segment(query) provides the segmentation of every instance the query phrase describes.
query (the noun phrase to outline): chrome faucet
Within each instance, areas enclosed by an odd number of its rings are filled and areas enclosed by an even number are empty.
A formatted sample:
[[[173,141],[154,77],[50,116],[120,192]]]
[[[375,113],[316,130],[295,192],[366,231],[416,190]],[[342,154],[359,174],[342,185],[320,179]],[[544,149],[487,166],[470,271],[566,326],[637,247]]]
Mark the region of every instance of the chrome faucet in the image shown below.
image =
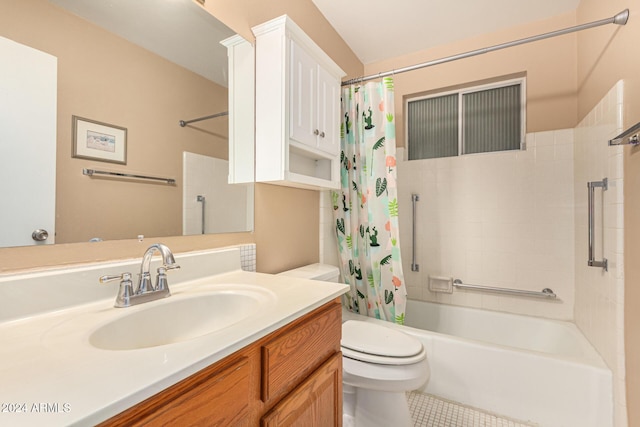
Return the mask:
[[[153,291],[159,290],[157,285],[162,285],[169,293],[166,280],[166,270],[170,269],[179,268],[170,249],[163,244],[158,243],[150,246],[144,254],[139,275],[137,288],[135,292],[138,295]],[[150,270],[150,264],[152,256],[157,251],[161,253],[163,261],[163,267],[159,267],[155,287],[151,287]]]
[[[131,280],[131,274],[127,272],[120,275],[106,275],[99,278],[100,283],[106,283],[115,280],[121,280],[120,287],[114,307],[127,307],[167,297],[171,295],[168,285],[166,274],[168,270],[180,268],[175,262],[174,256],[169,248],[163,244],[158,243],[150,246],[144,253],[141,265],[137,286],[134,290]],[[156,251],[161,254],[163,265],[157,269],[157,273],[155,286],[151,285],[150,268],[151,259]]]

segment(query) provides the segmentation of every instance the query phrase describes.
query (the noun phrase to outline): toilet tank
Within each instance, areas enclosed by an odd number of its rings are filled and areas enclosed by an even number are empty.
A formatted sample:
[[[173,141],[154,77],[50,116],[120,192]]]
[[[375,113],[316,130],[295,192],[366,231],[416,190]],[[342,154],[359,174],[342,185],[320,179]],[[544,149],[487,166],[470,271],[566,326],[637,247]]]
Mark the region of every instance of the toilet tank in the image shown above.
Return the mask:
[[[294,269],[285,271],[278,274],[287,276],[307,279],[334,282],[338,282],[340,273],[338,267],[331,265],[317,263],[304,266]]]

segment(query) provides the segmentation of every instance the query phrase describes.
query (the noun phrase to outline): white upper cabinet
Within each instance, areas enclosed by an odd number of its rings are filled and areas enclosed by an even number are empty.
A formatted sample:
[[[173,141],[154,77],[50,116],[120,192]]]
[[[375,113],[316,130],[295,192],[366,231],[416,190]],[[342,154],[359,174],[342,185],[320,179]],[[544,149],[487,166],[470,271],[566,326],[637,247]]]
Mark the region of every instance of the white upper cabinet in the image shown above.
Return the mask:
[[[346,74],[290,19],[285,15],[251,29],[256,37],[256,155],[255,159],[256,181],[306,188],[339,188],[340,118],[340,80]]]
[[[229,85],[228,90],[229,118],[229,165],[228,184],[252,183],[255,179],[254,162],[254,106],[255,92],[254,88],[255,80],[254,72],[255,66],[255,57],[253,45],[240,36],[236,35],[220,42],[227,48],[228,56]]]

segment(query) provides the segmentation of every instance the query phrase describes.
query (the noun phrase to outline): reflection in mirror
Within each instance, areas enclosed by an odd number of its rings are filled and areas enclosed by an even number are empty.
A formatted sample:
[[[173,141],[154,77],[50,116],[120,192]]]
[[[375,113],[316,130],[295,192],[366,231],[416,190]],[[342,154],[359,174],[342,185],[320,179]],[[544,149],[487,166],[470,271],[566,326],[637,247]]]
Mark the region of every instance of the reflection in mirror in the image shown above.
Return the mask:
[[[203,233],[213,233],[250,231],[253,226],[253,187],[227,184],[228,152],[228,118],[223,116],[179,126],[179,122],[227,111],[227,52],[218,42],[234,34],[192,0],[116,0],[25,0],[11,2],[3,1],[0,21],[0,62],[13,65],[18,58],[35,57],[22,64],[0,70],[0,91],[13,95],[0,100],[0,197],[6,201],[9,194],[18,196],[3,204],[3,212],[17,213],[20,206],[25,211],[16,215],[24,224],[19,237],[8,239],[14,233],[0,228],[0,247],[33,244],[86,242],[92,240],[131,239],[143,234],[146,238]],[[82,175],[86,168],[123,174],[170,178],[176,184],[120,176]],[[74,132],[72,120],[73,115],[100,124],[97,128]],[[17,219],[1,216],[0,225],[16,231],[21,227]],[[48,211],[55,216],[48,225],[31,214]],[[47,229],[49,238],[37,242],[31,235],[36,229]],[[90,155],[74,157],[74,137]],[[126,138],[110,136],[110,129],[126,129]],[[116,164],[108,150],[125,150]],[[43,190],[44,196],[35,196],[35,188]],[[34,189],[23,189],[28,182]],[[44,207],[47,197],[51,208]]]

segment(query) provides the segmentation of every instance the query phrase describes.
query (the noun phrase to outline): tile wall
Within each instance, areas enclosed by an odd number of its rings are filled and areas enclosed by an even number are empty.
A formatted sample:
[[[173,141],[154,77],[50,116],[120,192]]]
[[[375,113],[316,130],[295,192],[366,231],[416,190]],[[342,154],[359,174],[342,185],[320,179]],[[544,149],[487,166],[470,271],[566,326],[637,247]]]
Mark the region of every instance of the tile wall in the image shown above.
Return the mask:
[[[239,245],[241,256],[241,269],[245,271],[256,272],[256,261],[257,263],[256,254],[256,246],[253,242],[252,244]]]
[[[335,229],[333,215],[333,206],[330,190],[319,191],[320,203],[320,229],[319,233],[320,251],[320,263],[328,264],[336,266],[340,265],[335,233]]]
[[[205,230],[207,234],[214,233],[235,232],[251,230],[253,226],[253,186],[228,184],[228,175],[229,161],[203,155],[183,151],[183,235],[196,235],[202,233],[202,203],[197,201],[197,195],[205,195]]]
[[[626,426],[625,372],[624,353],[624,269],[623,249],[624,245],[623,212],[623,147],[609,147],[607,141],[622,132],[623,100],[624,83],[620,80],[575,129],[574,159],[575,179],[574,185],[575,197],[575,251],[576,255],[575,272],[575,322],[602,356],[614,373],[615,426]],[[608,259],[609,267],[607,272],[600,268],[587,266],[588,253],[587,214],[587,181],[601,181],[606,176],[609,186],[607,191],[595,190],[595,231],[594,240],[595,258],[599,261],[603,256]]]
[[[574,293],[573,137],[575,132],[571,129],[527,134],[525,150],[477,154],[448,158],[398,162],[401,244],[405,277],[410,298],[567,320],[573,319]],[[431,292],[428,288],[429,276],[459,278],[465,283],[537,291],[550,287],[559,297],[556,301],[456,290],[452,294]],[[416,261],[420,272],[411,272],[412,242],[412,193],[419,194],[416,216]]]

